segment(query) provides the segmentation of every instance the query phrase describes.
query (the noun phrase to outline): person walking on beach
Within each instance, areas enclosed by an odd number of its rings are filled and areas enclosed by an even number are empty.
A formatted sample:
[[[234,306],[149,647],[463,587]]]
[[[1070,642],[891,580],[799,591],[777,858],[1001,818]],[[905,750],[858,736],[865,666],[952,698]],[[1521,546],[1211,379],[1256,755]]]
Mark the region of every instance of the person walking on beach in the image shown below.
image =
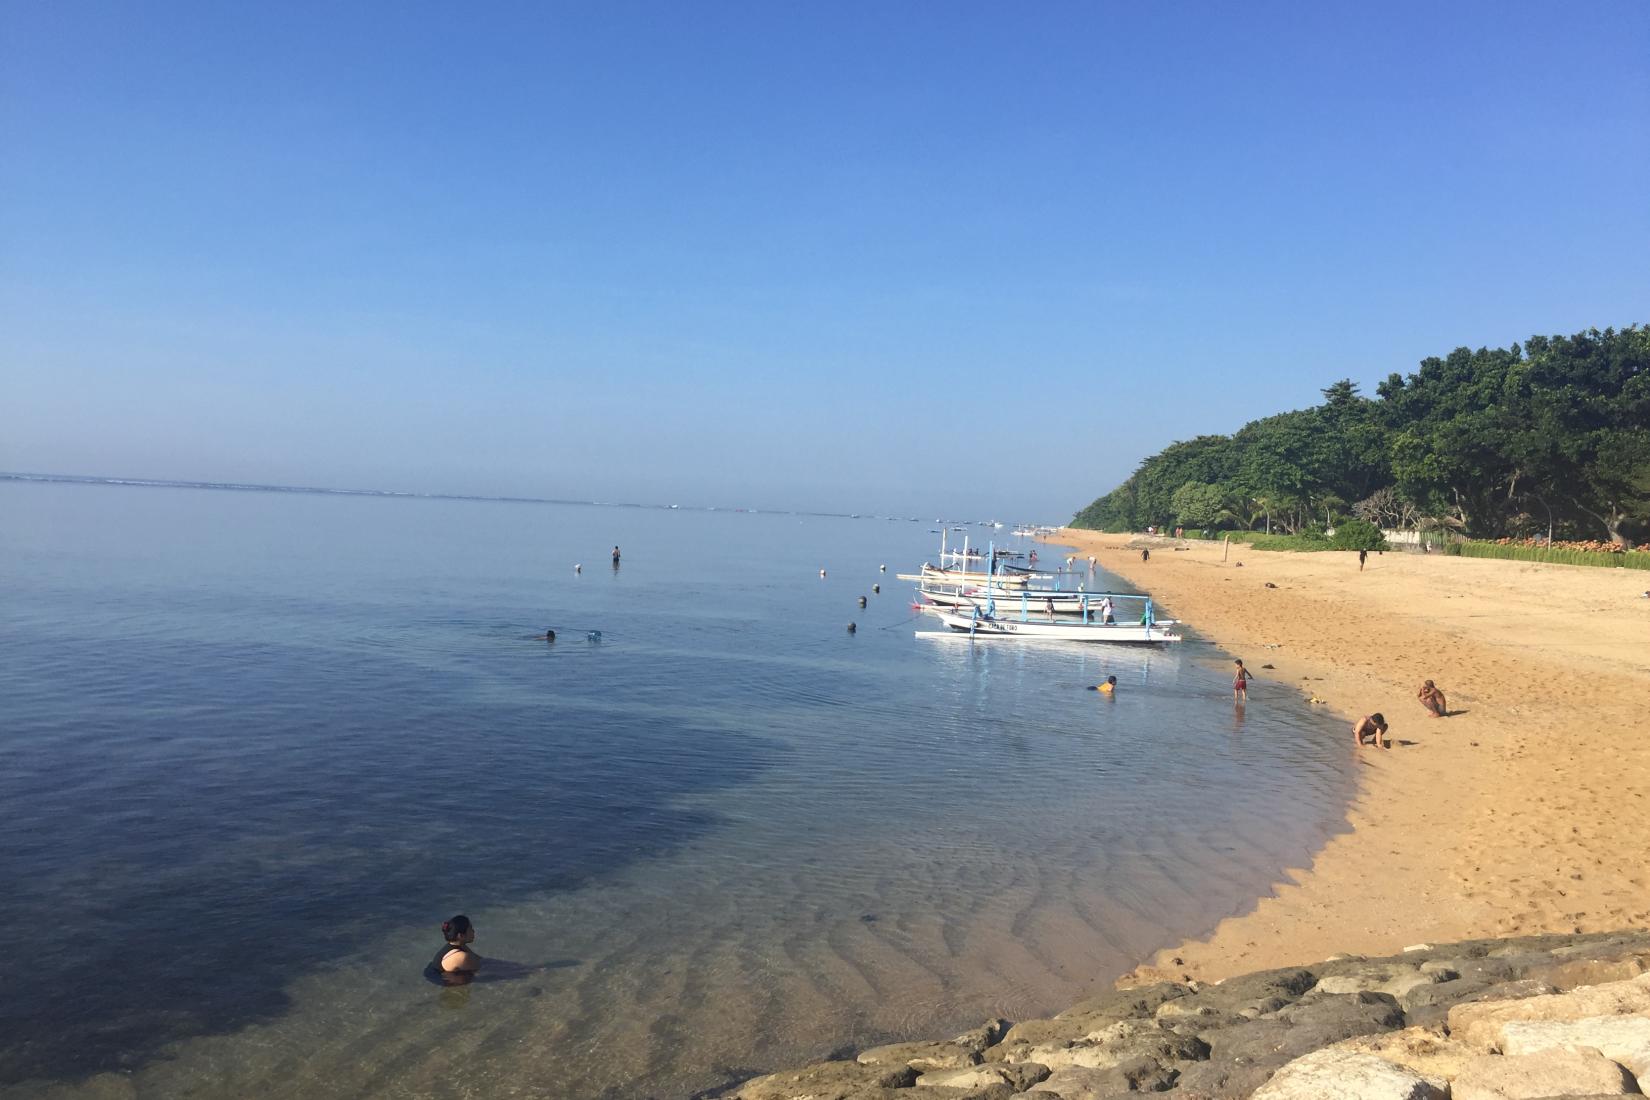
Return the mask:
[[[1367,549],[1360,549],[1358,553],[1359,567],[1359,571],[1363,571],[1366,563],[1368,553]]]
[[[1238,658],[1235,662],[1236,667],[1232,686],[1235,702],[1242,702],[1246,700],[1247,694],[1247,682],[1253,679],[1252,674],[1245,668],[1242,660]]]
[[[1353,724],[1352,730],[1356,747],[1362,747],[1367,736],[1369,743],[1385,749],[1390,749],[1390,741],[1387,735],[1388,725],[1382,714],[1378,712],[1363,717]]]
[[[460,913],[441,925],[445,943],[425,970],[426,977],[440,985],[466,985],[483,962],[481,956],[468,946],[475,940],[475,929],[469,918]]]
[[[1430,679],[1425,681],[1419,690],[1417,697],[1430,716],[1437,717],[1447,716],[1448,712],[1446,698],[1443,692]]]
[[[1149,559],[1150,553],[1149,549],[1142,548],[1141,553],[1141,557],[1142,563],[1146,563]]]

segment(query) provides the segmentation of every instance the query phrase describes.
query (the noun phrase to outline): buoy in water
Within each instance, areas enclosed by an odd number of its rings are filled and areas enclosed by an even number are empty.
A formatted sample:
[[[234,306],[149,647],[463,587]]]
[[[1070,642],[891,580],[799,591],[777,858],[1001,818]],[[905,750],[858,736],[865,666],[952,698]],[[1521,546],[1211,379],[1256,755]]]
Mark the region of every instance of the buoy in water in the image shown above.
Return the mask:
[[[850,622],[847,626],[847,632],[852,634],[857,632],[857,626],[854,622]]]
[[[858,598],[858,603],[859,607],[864,608],[867,606],[867,597],[863,596]]]
[[[582,574],[582,563],[575,565],[575,574]]]
[[[888,572],[888,568],[886,565],[881,568],[884,573]]]
[[[872,592],[875,594],[880,594],[880,584],[874,584],[872,587]]]
[[[824,579],[827,575],[826,570],[823,568],[819,570],[819,576]]]

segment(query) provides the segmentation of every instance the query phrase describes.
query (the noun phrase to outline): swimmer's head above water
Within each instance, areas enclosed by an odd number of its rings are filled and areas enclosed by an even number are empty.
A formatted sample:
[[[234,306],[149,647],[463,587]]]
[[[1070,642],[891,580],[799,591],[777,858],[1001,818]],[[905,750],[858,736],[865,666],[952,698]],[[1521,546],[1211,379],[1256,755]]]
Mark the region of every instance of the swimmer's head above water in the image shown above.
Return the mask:
[[[475,931],[471,920],[465,915],[459,914],[442,923],[442,933],[449,944],[460,945],[471,943],[475,938]]]

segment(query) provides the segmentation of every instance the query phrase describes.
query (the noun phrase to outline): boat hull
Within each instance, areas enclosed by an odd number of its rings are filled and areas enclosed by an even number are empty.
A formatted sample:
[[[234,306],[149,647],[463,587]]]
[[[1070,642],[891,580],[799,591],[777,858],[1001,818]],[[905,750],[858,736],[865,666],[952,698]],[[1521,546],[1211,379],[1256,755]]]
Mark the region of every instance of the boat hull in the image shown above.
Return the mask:
[[[980,637],[1012,637],[1112,643],[1145,644],[1174,643],[1182,640],[1175,623],[1133,624],[1100,624],[1066,621],[1043,621],[977,617],[970,613],[940,611],[937,616],[950,629]]]
[[[1084,596],[1079,593],[1053,592],[1021,589],[999,590],[989,596],[982,591],[940,592],[924,589],[920,594],[932,603],[941,606],[967,610],[977,607],[983,610],[990,603],[995,602],[998,615],[1018,619],[1023,606],[1029,616],[1045,615],[1051,603],[1055,614],[1077,616],[1084,614]],[[1088,615],[1096,621],[1099,617],[1099,597],[1089,597],[1086,604]]]

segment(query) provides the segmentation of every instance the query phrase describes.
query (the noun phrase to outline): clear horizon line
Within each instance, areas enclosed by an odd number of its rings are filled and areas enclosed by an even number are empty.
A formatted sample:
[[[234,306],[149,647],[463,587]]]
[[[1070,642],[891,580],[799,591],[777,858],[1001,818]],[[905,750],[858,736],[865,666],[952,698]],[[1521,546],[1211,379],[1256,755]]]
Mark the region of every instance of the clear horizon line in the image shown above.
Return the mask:
[[[201,489],[219,491],[294,493],[415,499],[612,507],[649,508],[663,510],[723,511],[736,513],[797,515],[828,518],[917,519],[913,517],[880,516],[849,513],[695,505],[584,500],[497,495],[427,492],[381,489],[324,487],[274,484],[11,471],[0,471],[0,480],[103,485],[145,488]],[[935,520],[939,522],[961,522],[952,520]]]

